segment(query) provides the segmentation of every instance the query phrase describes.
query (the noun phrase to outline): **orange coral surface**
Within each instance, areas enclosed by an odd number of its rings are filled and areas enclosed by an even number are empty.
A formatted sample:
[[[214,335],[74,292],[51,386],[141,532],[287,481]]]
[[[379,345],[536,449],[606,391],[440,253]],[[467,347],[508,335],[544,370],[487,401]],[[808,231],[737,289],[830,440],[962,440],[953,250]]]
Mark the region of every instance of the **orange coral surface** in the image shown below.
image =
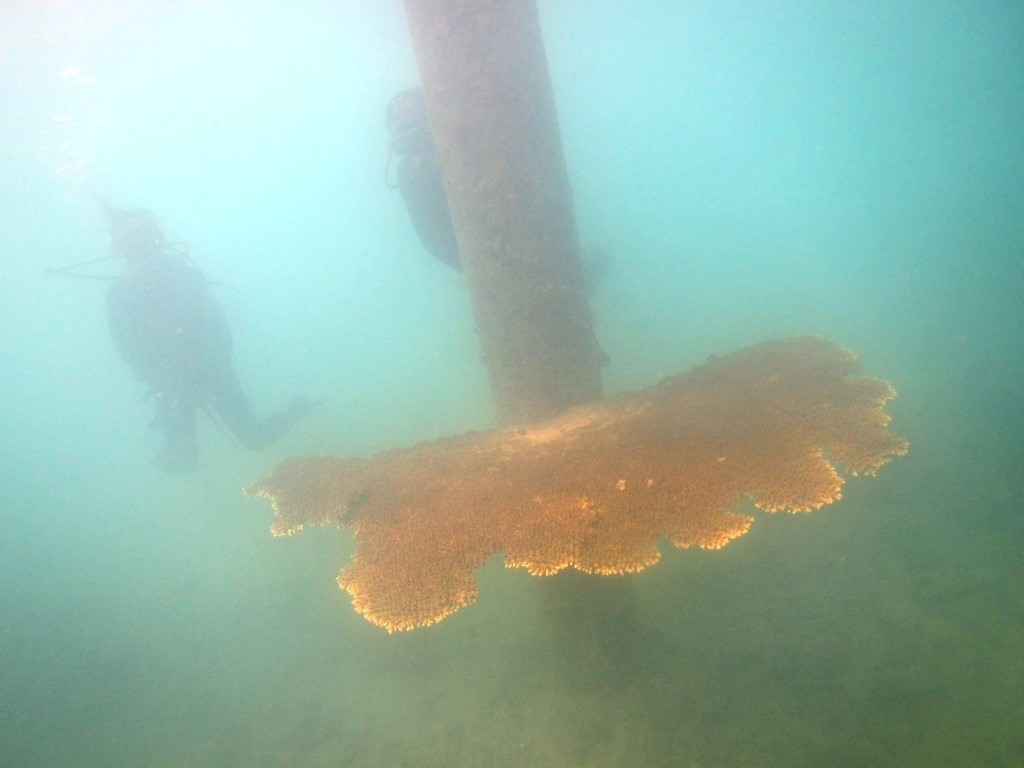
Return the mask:
[[[896,394],[886,382],[874,378],[846,379],[858,367],[853,352],[815,336],[764,342],[707,362],[649,388],[572,409],[551,421],[458,436],[384,452],[369,459],[310,456],[286,460],[245,492],[274,502],[274,535],[290,535],[306,524],[323,525],[333,520],[354,530],[358,551],[337,578],[361,614],[392,632],[436,623],[476,598],[473,572],[489,555],[503,550],[507,566],[522,566],[535,575],[552,574],[570,565],[588,573],[614,574],[638,571],[658,561],[657,537],[666,536],[675,546],[717,549],[748,530],[753,518],[731,511],[744,496],[766,511],[810,511],[839,498],[843,481],[829,460],[853,474],[872,474],[890,459],[907,452],[907,441],[888,432],[884,404]]]

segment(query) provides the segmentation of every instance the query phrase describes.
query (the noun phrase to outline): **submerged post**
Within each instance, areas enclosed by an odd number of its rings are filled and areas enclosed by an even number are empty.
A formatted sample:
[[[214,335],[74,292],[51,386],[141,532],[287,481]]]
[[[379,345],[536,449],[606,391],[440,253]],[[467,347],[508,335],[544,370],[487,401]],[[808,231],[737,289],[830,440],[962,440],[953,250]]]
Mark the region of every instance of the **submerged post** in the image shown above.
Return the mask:
[[[550,418],[570,407],[601,398],[601,352],[594,334],[567,170],[535,0],[405,0],[405,9],[418,64],[433,137],[441,168],[499,424],[508,425]],[[537,590],[552,633],[568,658],[615,657],[630,637],[635,597],[630,577],[594,577],[571,570],[540,581]]]
[[[405,8],[416,54],[434,141],[442,172],[497,415],[500,424],[528,422],[550,417],[566,408],[601,397],[600,354],[593,328],[579,248],[572,199],[535,0],[405,0]]]

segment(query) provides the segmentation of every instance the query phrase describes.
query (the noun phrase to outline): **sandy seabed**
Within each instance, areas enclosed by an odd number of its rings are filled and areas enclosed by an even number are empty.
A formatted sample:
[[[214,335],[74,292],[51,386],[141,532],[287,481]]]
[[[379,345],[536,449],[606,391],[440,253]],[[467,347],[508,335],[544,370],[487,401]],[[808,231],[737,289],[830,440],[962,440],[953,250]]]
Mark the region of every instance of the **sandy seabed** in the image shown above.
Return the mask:
[[[0,647],[7,676],[0,763],[23,766],[221,766],[472,767],[484,765],[561,767],[692,766],[1016,766],[1024,763],[1024,566],[1019,558],[1024,522],[1013,505],[1020,479],[1003,468],[1013,458],[971,449],[972,440],[943,441],[911,426],[912,451],[871,478],[850,479],[841,501],[810,514],[756,514],[751,532],[718,551],[663,549],[663,561],[632,578],[637,602],[631,624],[595,643],[589,637],[558,641],[559,606],[539,599],[536,579],[493,558],[479,571],[480,599],[434,627],[390,635],[355,614],[333,577],[353,550],[350,532],[315,528],[281,540],[268,536],[269,510],[235,492],[254,473],[239,467],[235,477],[204,475],[173,485],[157,475],[143,515],[133,491],[126,491],[120,528],[96,534],[110,560],[88,583],[51,585],[66,607],[58,615],[21,603]]]

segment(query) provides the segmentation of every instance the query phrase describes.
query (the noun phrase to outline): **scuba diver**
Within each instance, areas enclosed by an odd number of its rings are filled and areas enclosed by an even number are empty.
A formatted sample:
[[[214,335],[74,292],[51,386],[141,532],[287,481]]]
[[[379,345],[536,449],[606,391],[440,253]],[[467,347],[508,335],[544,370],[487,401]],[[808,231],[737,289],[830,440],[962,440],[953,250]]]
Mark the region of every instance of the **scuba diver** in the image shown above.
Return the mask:
[[[231,360],[232,336],[226,316],[209,289],[209,285],[183,246],[167,243],[155,215],[147,209],[117,210],[106,208],[115,255],[124,259],[126,273],[110,285],[107,306],[110,332],[118,352],[157,403],[157,414],[150,427],[162,431],[166,442],[154,460],[155,467],[171,471],[190,471],[197,466],[196,410],[200,408],[219,419],[243,446],[257,451],[278,439],[307,414],[311,406],[304,398],[294,397],[287,409],[259,421],[255,415],[236,376]]]
[[[388,185],[398,188],[416,232],[424,246],[435,258],[461,272],[462,264],[439,164],[435,152],[422,88],[415,87],[400,92],[389,101],[385,114],[387,127],[391,137],[389,144],[391,154],[400,156],[395,184]],[[611,261],[608,251],[602,248],[583,249],[581,254],[588,291],[592,291],[608,272]],[[392,159],[389,154],[388,171]]]
[[[390,186],[397,186],[418,236],[425,247],[435,258],[461,272],[462,266],[441,172],[435,152],[427,115],[423,91],[418,86],[401,92],[392,98],[386,108],[386,124],[391,137],[389,146],[392,153],[399,156],[396,183]]]

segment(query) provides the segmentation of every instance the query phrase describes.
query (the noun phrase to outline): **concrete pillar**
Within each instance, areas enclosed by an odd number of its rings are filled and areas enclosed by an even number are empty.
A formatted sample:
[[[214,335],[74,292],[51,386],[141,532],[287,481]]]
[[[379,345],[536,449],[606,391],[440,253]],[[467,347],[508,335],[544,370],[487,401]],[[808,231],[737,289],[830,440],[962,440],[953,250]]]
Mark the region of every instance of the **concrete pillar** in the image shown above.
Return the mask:
[[[594,335],[577,235],[573,205],[535,0],[404,0],[433,135],[445,185],[499,424],[522,423],[550,417],[573,405],[601,398],[601,354]]]

